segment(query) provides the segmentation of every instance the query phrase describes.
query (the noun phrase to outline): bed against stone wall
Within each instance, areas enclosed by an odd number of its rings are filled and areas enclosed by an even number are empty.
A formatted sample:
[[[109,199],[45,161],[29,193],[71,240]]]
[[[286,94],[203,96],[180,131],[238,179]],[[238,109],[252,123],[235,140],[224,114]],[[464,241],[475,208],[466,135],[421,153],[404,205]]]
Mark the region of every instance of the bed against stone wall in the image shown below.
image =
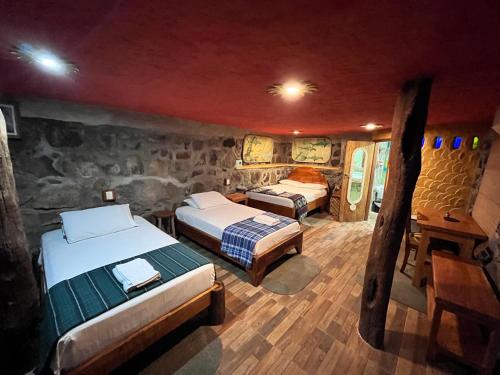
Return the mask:
[[[155,130],[112,125],[88,126],[81,123],[37,118],[21,118],[20,122],[22,130],[22,139],[9,141],[18,192],[27,236],[33,253],[37,253],[41,234],[59,227],[59,212],[67,210],[87,208],[102,205],[101,190],[112,188],[116,190],[118,203],[129,203],[134,214],[145,215],[162,208],[175,209],[188,194],[210,190],[215,190],[225,193],[235,190],[237,186],[251,187],[275,183],[288,175],[291,167],[239,170],[235,169],[235,160],[241,159],[243,135],[219,136],[185,135]],[[273,163],[285,163],[290,161],[291,142],[277,139],[274,146]],[[331,165],[342,165],[341,141],[334,142]],[[332,186],[338,182],[341,173],[325,171]],[[231,178],[230,187],[223,186],[223,178]]]
[[[9,139],[9,144],[25,228],[33,255],[37,254],[41,234],[59,227],[59,212],[103,205],[101,194],[103,189],[112,188],[116,190],[118,203],[130,203],[133,213],[146,216],[153,211],[164,208],[173,209],[179,206],[184,198],[191,193],[214,190],[226,193],[233,191],[239,186],[248,187],[272,184],[287,176],[292,167],[277,167],[261,169],[235,169],[235,161],[242,158],[243,138],[249,132],[238,128],[200,123],[188,120],[64,102],[34,99],[19,99],[19,104],[21,139]],[[292,137],[274,136],[273,163],[291,163],[291,147]],[[332,157],[327,166],[342,167],[345,139],[330,137],[332,141]],[[323,170],[331,186],[339,183],[343,172]],[[227,187],[223,185],[224,178],[231,178],[231,185]]]
[[[30,118],[21,118],[22,139],[9,142],[25,227],[31,246],[36,249],[41,234],[59,226],[58,213],[65,210],[102,206],[101,190],[112,187],[117,193],[117,202],[128,202],[135,214],[143,215],[162,208],[175,209],[188,194],[210,190],[216,190],[224,193],[235,189],[237,185],[254,186],[275,182],[287,176],[288,168],[237,171],[234,167],[236,159],[241,158],[242,137],[196,137],[118,126],[90,126],[53,120]],[[273,162],[281,162],[290,145],[276,141]],[[231,177],[232,184],[228,187],[223,186],[223,180]]]

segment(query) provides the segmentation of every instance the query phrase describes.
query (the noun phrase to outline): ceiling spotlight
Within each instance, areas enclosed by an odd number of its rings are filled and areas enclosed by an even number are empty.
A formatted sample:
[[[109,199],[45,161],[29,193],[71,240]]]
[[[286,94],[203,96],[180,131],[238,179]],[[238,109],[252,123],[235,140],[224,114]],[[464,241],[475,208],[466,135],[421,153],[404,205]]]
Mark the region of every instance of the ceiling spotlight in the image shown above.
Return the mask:
[[[63,59],[51,52],[47,50],[33,47],[30,43],[23,43],[18,46],[11,48],[10,52],[17,57],[17,58],[36,65],[41,69],[49,73],[59,75],[66,75],[71,73],[75,73],[79,71],[78,67],[74,64]]]
[[[299,130],[294,130],[293,133],[295,135],[297,135],[301,133]]]
[[[290,101],[296,100],[302,97],[306,94],[310,94],[317,91],[318,89],[317,85],[307,81],[288,81],[284,83],[278,83],[274,84],[267,88],[268,93],[275,96],[278,95],[284,99]]]
[[[360,126],[362,127],[369,131],[373,131],[374,130],[382,127],[382,125],[380,125],[373,123],[369,123]]]

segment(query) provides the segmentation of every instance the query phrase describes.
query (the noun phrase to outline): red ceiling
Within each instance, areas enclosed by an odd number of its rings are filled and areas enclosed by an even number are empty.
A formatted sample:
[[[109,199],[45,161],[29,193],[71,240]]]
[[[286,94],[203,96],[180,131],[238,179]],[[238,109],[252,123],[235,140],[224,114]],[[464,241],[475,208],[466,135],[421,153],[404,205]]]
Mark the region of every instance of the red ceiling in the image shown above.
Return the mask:
[[[397,91],[404,80],[423,73],[435,74],[429,117],[430,123],[491,121],[500,100],[500,1],[494,1],[301,1],[282,0],[264,1],[250,0],[188,1],[145,0],[25,1],[0,0],[1,17],[0,28],[0,93],[43,97],[124,108],[130,110],[163,114],[275,133],[288,133],[296,128],[308,133],[337,133],[360,130],[359,126],[369,121],[390,125]],[[81,71],[71,78],[49,76],[26,64],[10,58],[5,50],[21,41],[43,46],[76,63]],[[290,78],[309,80],[320,86],[318,92],[297,102],[286,103],[265,93],[267,86]]]

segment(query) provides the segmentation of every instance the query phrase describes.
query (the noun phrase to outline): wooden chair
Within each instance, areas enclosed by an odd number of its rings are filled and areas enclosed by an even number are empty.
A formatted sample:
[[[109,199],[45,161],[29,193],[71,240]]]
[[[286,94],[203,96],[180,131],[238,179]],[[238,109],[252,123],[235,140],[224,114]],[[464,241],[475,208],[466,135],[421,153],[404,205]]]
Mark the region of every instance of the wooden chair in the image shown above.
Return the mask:
[[[403,274],[408,263],[409,256],[411,251],[414,250],[415,252],[414,258],[416,259],[416,257],[420,242],[419,234],[411,231],[411,214],[409,214],[406,222],[405,229],[405,253],[403,262],[400,271]]]

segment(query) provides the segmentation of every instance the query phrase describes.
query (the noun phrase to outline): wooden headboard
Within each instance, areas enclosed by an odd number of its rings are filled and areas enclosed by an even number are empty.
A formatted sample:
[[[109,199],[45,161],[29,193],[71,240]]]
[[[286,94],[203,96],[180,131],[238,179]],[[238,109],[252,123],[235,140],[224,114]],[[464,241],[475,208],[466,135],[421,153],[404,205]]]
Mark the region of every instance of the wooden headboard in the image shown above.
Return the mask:
[[[324,185],[328,190],[329,186],[327,180],[325,177],[318,169],[310,167],[297,167],[290,173],[287,179],[294,180],[299,182],[308,183],[315,183]]]

